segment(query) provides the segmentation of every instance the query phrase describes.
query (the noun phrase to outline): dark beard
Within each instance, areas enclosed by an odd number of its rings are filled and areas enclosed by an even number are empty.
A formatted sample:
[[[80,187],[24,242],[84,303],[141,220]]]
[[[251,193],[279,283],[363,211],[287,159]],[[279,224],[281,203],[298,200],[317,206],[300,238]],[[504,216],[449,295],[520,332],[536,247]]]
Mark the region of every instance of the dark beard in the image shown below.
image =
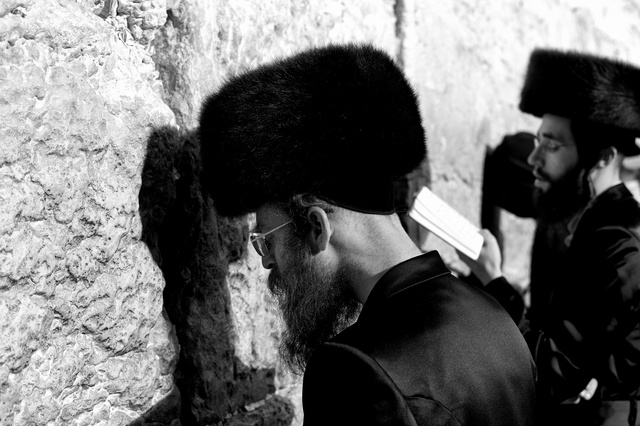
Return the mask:
[[[560,221],[573,215],[585,207],[591,196],[586,172],[585,174],[581,168],[577,167],[560,179],[552,183],[546,193],[538,188],[534,188],[533,201],[534,205],[538,211],[540,219],[550,222]]]
[[[280,354],[286,364],[294,374],[301,374],[306,367],[308,361],[316,348],[351,324],[359,312],[360,304],[350,295],[347,278],[343,272],[327,273],[314,263],[310,253],[302,247],[292,247],[286,264],[271,271],[268,278],[268,287],[276,298],[286,327],[280,347]]]

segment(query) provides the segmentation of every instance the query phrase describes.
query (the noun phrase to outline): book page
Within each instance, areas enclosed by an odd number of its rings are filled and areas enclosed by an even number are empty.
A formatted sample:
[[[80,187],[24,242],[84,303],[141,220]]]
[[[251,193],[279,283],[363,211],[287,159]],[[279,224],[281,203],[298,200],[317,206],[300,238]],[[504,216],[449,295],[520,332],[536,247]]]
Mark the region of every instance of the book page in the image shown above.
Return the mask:
[[[484,241],[484,240],[477,227],[429,189],[428,187],[423,187],[416,198],[409,212],[409,216],[421,225],[452,246],[472,259],[477,260]]]

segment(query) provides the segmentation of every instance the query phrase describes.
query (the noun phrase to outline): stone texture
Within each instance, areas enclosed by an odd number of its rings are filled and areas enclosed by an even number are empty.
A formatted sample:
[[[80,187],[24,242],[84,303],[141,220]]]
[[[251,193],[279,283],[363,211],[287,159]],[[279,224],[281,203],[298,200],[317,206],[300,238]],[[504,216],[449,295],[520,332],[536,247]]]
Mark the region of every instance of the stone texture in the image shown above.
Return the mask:
[[[0,258],[0,414],[3,424],[128,424],[171,393],[178,348],[172,328],[162,313],[163,277],[142,240],[137,198],[148,128],[174,122],[173,113],[158,99],[156,72],[141,50],[126,46],[105,22],[72,1],[4,1],[0,3],[0,113],[4,118],[0,133]]]
[[[112,26],[120,38],[126,42],[136,42],[142,45],[148,45],[154,38],[157,30],[164,25],[167,17],[167,4],[166,0],[75,0],[86,8],[103,19]]]
[[[228,419],[225,424],[231,426],[288,426],[292,424],[292,420],[294,416],[294,409],[289,400],[280,396],[276,395],[254,404],[245,408]]]

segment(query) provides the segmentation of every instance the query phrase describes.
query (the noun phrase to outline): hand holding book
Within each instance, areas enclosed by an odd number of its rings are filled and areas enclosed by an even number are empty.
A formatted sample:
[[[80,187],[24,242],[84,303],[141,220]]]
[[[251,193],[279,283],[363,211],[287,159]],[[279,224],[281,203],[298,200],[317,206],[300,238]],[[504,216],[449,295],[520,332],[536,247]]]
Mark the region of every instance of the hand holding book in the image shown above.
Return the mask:
[[[457,251],[459,257],[464,263],[468,265],[473,273],[480,281],[485,286],[497,278],[503,276],[501,267],[502,261],[502,255],[496,238],[486,228],[479,231],[484,240],[481,250],[477,259],[471,259],[462,252]]]

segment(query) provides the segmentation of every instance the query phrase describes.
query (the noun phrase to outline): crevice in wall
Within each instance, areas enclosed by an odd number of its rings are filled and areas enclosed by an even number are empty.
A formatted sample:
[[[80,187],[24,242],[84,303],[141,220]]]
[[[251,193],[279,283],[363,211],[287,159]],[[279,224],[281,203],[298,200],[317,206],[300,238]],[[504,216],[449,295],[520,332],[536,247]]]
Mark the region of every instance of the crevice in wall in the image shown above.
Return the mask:
[[[395,27],[396,47],[396,58],[400,66],[404,69],[404,43],[405,33],[404,29],[405,21],[405,4],[404,0],[396,0],[394,3]]]

